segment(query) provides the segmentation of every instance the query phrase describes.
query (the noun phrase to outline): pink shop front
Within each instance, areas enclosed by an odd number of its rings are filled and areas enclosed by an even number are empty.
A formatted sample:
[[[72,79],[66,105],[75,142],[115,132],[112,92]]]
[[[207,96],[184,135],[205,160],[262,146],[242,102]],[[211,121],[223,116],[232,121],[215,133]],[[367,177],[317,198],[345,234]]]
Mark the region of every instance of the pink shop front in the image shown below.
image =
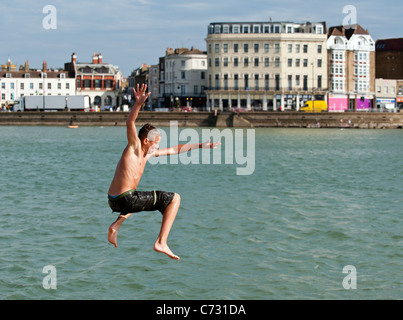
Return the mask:
[[[373,96],[368,95],[364,96],[358,95],[341,95],[329,94],[328,101],[328,112],[343,112],[347,110],[366,111],[373,108]]]

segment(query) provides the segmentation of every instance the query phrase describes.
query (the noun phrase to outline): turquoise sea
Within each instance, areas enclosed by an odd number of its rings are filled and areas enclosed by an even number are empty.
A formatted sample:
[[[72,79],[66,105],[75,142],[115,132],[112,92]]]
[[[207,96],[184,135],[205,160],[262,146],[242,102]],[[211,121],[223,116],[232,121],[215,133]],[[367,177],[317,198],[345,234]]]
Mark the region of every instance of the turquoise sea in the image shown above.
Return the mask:
[[[133,215],[120,228],[117,249],[107,242],[107,229],[116,218],[107,205],[107,191],[118,160],[126,144],[125,127],[82,127],[75,129],[60,127],[0,127],[0,198],[2,205],[0,212],[0,299],[145,299],[149,300],[182,299],[188,300],[231,299],[403,299],[403,196],[403,130],[295,129],[255,129],[254,169],[252,175],[236,175],[236,168],[243,166],[236,163],[187,164],[183,161],[147,165],[138,189],[174,191],[181,195],[181,206],[168,242],[172,251],[182,258],[176,262],[152,250],[160,227],[161,217],[160,212],[146,212]],[[204,128],[196,128],[194,132],[199,135]],[[342,273],[347,265],[350,271]]]

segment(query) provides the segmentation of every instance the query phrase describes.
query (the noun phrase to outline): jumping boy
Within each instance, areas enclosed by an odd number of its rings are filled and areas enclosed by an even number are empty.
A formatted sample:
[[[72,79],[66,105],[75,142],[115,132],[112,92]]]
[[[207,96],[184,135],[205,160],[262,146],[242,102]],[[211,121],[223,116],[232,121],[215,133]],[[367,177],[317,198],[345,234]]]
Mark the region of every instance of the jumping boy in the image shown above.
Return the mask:
[[[120,160],[117,165],[116,171],[108,192],[108,202],[112,210],[121,213],[113,224],[109,227],[108,236],[108,241],[117,247],[117,239],[118,231],[122,223],[135,212],[159,210],[162,214],[162,220],[160,232],[154,246],[155,251],[164,253],[174,260],[180,260],[178,256],[172,253],[167,244],[167,239],[180,205],[180,198],[179,194],[161,191],[136,191],[147,161],[154,156],[166,156],[185,152],[199,148],[216,148],[220,143],[212,143],[184,144],[160,150],[158,148],[161,137],[159,130],[149,124],[144,125],[137,134],[135,123],[140,109],[151,93],[146,93],[147,86],[143,84],[140,89],[137,83],[137,91],[133,89],[136,101],[131,111],[127,120],[127,136],[128,144],[124,150]]]

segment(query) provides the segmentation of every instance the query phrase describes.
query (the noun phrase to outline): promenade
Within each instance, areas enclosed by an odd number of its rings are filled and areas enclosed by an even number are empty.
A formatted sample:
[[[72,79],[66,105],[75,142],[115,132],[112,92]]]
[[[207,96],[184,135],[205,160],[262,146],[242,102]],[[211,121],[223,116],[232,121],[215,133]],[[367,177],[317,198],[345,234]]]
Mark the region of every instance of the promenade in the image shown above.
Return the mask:
[[[178,121],[178,127],[234,127],[238,128],[267,127],[298,128],[342,128],[401,129],[403,125],[403,113],[382,113],[360,112],[332,113],[274,112],[252,112],[236,114],[228,112],[223,112],[216,115],[211,112],[158,112],[144,111],[139,113],[137,121],[138,126],[148,122],[158,126],[169,126],[171,121]],[[125,112],[1,112],[0,117],[0,125],[27,126],[33,125],[56,126],[67,126],[71,125],[82,126],[124,126],[129,113]]]

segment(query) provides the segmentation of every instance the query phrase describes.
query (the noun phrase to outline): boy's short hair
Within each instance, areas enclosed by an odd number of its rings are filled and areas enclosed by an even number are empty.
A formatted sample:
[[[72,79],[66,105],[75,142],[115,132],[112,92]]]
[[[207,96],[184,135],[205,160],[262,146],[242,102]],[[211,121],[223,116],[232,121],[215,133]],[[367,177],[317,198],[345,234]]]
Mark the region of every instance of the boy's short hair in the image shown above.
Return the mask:
[[[155,141],[154,140],[156,136],[161,136],[161,134],[159,130],[157,128],[152,125],[148,123],[146,123],[139,131],[139,137],[140,141],[143,141],[143,139],[147,138],[151,141]]]

